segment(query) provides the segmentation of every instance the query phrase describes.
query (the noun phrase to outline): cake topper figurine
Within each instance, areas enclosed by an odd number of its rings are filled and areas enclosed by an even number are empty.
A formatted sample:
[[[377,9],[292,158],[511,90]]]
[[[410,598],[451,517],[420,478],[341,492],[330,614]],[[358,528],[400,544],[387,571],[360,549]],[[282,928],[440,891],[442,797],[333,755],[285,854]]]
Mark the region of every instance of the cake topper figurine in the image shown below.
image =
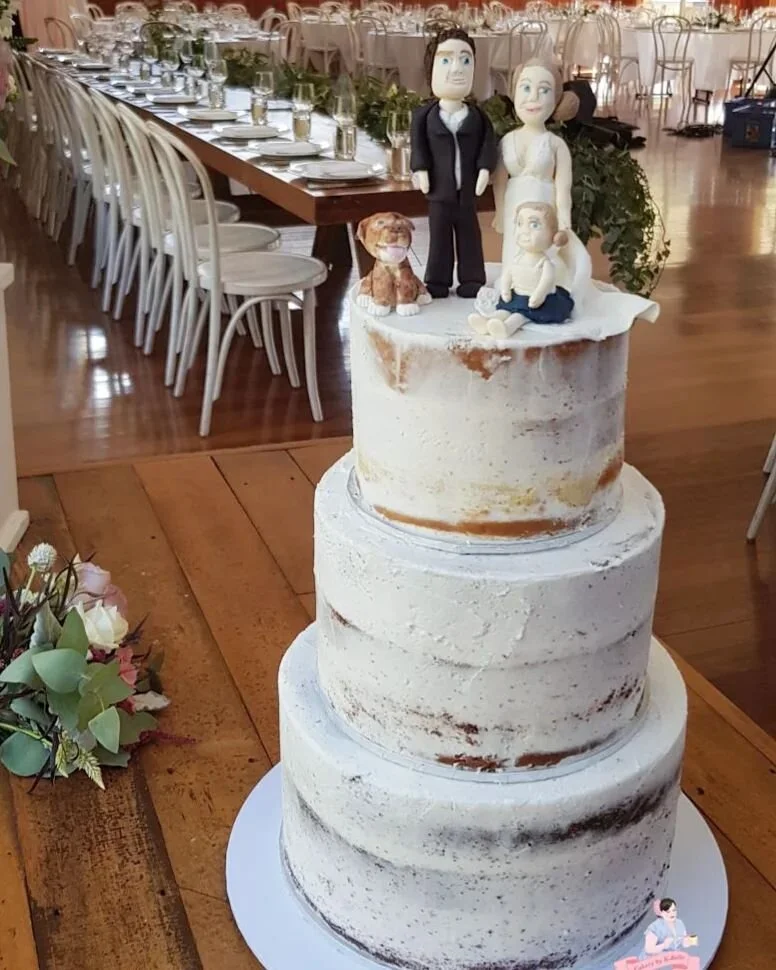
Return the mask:
[[[372,270],[360,282],[357,304],[376,316],[385,316],[394,308],[399,315],[408,316],[417,314],[421,305],[429,303],[431,299],[426,288],[413,271],[407,257],[412,241],[413,223],[401,214],[392,212],[384,212],[367,217],[360,222],[357,231],[357,237],[375,260]]]
[[[469,323],[476,332],[499,338],[507,338],[527,322],[543,324],[560,324],[568,319],[574,307],[574,300],[565,288],[556,284],[557,272],[552,248],[566,245],[568,238],[566,231],[559,231],[557,215],[553,207],[545,203],[525,202],[516,210],[514,233],[516,247],[512,249],[512,263],[503,267],[500,285],[500,298],[491,311],[488,306],[488,298],[494,291],[484,288],[478,296],[477,311],[469,316]]]
[[[458,296],[473,298],[486,280],[481,237],[476,208],[476,197],[482,195],[496,166],[498,157],[496,138],[489,120],[480,108],[465,101],[473,90],[476,46],[465,30],[456,27],[442,30],[429,42],[424,63],[434,99],[415,110],[412,121],[410,166],[429,204],[429,254],[425,276],[429,293],[435,298],[446,297],[453,282],[454,262],[457,254]]]
[[[546,125],[549,120],[568,120],[576,114],[578,103],[576,95],[563,89],[562,73],[557,65],[549,59],[533,59],[516,70],[513,94],[515,111],[522,126],[506,134],[500,142],[499,160],[494,179],[496,214],[493,227],[504,234],[502,266],[513,266],[516,239],[512,230],[516,211],[525,202],[544,202],[556,210],[559,229],[568,235],[568,241],[561,252],[557,279],[568,289],[579,305],[591,282],[591,261],[585,247],[571,228],[572,197],[572,162],[568,147],[561,137],[547,130]]]

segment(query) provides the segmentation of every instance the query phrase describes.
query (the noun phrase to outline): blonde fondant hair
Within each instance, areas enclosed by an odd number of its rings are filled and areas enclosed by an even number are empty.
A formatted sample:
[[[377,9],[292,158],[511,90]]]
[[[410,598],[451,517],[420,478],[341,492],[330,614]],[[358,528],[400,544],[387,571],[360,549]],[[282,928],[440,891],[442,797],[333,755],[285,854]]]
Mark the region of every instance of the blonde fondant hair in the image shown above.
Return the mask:
[[[529,67],[539,67],[545,70],[553,79],[556,105],[551,120],[562,122],[570,120],[576,116],[580,104],[578,96],[573,91],[563,91],[563,75],[561,66],[548,57],[533,58],[518,66],[513,73],[511,89],[513,102],[517,100],[515,90],[522,72]]]
[[[568,242],[568,234],[564,231],[559,231],[557,212],[553,206],[548,203],[540,202],[525,202],[518,206],[515,212],[515,225],[517,225],[519,215],[522,210],[529,210],[537,212],[544,216],[547,222],[553,237],[553,245],[560,247],[564,245]]]

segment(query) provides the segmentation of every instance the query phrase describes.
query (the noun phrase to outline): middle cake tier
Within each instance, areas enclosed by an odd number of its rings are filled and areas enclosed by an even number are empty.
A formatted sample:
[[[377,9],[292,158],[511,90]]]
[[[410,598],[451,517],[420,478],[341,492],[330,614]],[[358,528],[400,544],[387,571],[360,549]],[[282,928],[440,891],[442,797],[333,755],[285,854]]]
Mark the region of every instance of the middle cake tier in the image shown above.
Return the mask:
[[[501,554],[469,552],[465,544],[428,545],[376,520],[359,506],[348,486],[354,462],[349,454],[328,470],[315,494],[315,560],[320,684],[333,707],[353,730],[388,750],[467,769],[496,771],[556,764],[594,750],[615,739],[634,717],[642,698],[649,652],[664,514],[659,493],[631,466],[623,468],[624,504],[618,517],[601,532],[562,548]]]

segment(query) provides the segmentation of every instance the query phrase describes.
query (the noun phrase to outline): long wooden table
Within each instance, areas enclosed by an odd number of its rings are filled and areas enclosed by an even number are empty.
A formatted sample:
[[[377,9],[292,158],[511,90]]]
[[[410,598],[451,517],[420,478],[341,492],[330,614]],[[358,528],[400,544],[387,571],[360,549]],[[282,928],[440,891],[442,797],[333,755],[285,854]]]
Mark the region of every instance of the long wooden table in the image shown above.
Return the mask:
[[[165,648],[164,680],[174,703],[162,718],[162,729],[179,739],[149,745],[136,754],[128,770],[109,772],[104,794],[82,776],[28,793],[29,783],[0,773],[0,970],[258,970],[234,925],[225,895],[224,857],[231,826],[247,794],[279,756],[276,676],[279,660],[289,643],[314,615],[312,515],[313,489],[325,469],[351,446],[348,438],[276,448],[143,461],[21,480],[20,495],[33,520],[20,554],[40,540],[52,541],[63,555],[92,553],[126,591],[135,620],[147,614],[146,641]],[[713,827],[726,862],[731,898],[728,926],[712,970],[773,970],[776,940],[776,743],[689,666],[678,660],[689,690],[689,726],[682,787]]]

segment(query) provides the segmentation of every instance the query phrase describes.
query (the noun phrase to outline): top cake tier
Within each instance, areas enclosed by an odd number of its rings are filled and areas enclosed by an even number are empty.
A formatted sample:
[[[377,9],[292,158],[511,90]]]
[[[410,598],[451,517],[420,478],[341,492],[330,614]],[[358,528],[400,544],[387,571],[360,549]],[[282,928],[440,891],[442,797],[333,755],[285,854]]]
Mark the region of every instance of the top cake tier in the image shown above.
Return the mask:
[[[414,531],[488,541],[519,540],[541,541],[602,528],[618,511],[621,495],[619,478],[623,457],[624,398],[627,378],[628,330],[637,317],[656,318],[657,305],[632,295],[594,289],[577,319],[560,326],[527,325],[506,341],[475,335],[466,322],[474,301],[451,297],[422,308],[420,315],[375,317],[351,300],[351,356],[356,466],[362,500],[383,518]]]

